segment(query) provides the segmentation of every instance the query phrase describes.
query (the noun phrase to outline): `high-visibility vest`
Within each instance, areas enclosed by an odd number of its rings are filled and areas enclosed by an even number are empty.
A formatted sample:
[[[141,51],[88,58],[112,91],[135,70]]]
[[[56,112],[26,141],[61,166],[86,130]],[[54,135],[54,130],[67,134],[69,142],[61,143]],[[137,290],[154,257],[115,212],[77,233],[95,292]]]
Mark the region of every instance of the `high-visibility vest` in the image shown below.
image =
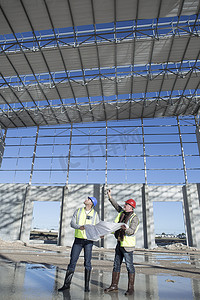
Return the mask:
[[[125,234],[124,239],[123,241],[120,241],[120,246],[123,247],[135,247],[136,243],[136,239],[135,234],[137,231],[139,226],[139,222],[138,225],[134,234],[134,235],[129,236]],[[127,225],[129,226],[131,221],[132,221],[132,220],[136,215],[134,212],[133,214],[128,221]],[[120,219],[120,217],[122,213],[121,211],[116,218],[115,221],[115,223],[118,223]]]
[[[95,225],[96,223],[97,212],[93,209],[87,215],[85,212],[85,208],[83,207],[78,209],[76,223],[81,226],[88,224],[90,224]],[[87,239],[86,235],[85,230],[75,229],[75,237],[78,238],[83,239]]]

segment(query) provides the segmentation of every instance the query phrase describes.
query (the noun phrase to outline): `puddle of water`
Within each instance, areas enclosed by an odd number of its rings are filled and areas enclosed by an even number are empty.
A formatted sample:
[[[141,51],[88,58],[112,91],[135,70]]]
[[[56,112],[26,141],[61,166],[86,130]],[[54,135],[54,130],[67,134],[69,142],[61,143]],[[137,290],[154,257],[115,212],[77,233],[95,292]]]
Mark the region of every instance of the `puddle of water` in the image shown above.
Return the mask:
[[[135,287],[134,296],[127,297],[123,295],[127,287],[127,273],[121,273],[118,293],[105,294],[103,290],[110,285],[111,279],[111,269],[109,273],[101,270],[102,269],[92,271],[91,285],[91,293],[84,293],[84,274],[79,272],[75,272],[72,280],[71,289],[63,293],[57,292],[57,289],[62,286],[65,275],[65,270],[52,266],[53,265],[18,263],[13,263],[2,260],[0,262],[0,300],[50,300],[77,300],[97,300],[101,299],[105,300],[109,299],[114,300],[132,299],[136,300],[140,299],[145,300],[166,300],[170,299],[177,300],[181,300],[200,299],[200,281],[194,279],[168,275],[164,274],[152,275],[136,274]]]
[[[156,254],[151,254],[153,253],[146,255],[140,255],[134,254],[134,262],[136,263],[143,262],[161,264],[163,262],[167,263],[169,261],[170,263],[177,264],[187,264],[196,265],[196,267],[200,265],[200,261],[199,256],[195,255],[196,254],[180,255],[173,255]]]
[[[183,300],[194,299],[200,299],[200,288],[199,281],[194,279],[175,276],[171,276],[161,275],[163,276],[158,276],[157,280],[158,282],[158,291],[159,299],[179,299]]]

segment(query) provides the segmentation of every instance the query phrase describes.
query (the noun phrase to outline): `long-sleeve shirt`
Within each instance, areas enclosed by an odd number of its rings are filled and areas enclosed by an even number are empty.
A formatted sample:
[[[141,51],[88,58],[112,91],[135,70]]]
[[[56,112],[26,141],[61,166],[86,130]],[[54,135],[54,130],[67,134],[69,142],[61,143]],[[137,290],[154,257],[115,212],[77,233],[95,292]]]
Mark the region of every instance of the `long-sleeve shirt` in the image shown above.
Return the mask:
[[[139,224],[139,220],[136,214],[131,220],[129,225],[129,229],[128,227],[125,232],[126,232],[126,235],[130,236],[135,234],[135,233],[137,229]],[[112,198],[109,198],[108,196],[108,198],[110,202],[117,211],[119,213],[125,210]],[[131,247],[131,250],[129,247],[128,251],[130,251],[134,250],[134,247]],[[125,249],[127,250],[127,246]]]
[[[78,229],[82,226],[78,224],[77,223],[77,214],[79,209],[80,208],[76,209],[72,217],[70,224],[71,227],[75,229]],[[96,218],[96,224],[99,223],[99,216],[97,213]]]

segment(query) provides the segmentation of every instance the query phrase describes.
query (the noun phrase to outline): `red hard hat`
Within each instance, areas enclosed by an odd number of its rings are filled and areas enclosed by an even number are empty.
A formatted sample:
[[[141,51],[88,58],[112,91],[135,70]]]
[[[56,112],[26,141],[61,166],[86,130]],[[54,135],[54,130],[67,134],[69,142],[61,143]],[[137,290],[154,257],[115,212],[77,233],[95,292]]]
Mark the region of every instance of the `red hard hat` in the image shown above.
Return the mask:
[[[135,200],[131,199],[128,200],[124,202],[130,205],[134,208],[136,207],[136,203]]]

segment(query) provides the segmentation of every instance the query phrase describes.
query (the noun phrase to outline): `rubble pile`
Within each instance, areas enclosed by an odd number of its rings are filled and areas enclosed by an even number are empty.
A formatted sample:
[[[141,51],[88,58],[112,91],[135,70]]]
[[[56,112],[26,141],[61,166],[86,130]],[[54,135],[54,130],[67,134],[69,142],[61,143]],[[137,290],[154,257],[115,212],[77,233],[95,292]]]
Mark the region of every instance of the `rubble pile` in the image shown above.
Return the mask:
[[[167,245],[163,247],[164,249],[173,250],[188,250],[197,251],[197,248],[188,246],[181,243],[176,243],[168,245]]]

